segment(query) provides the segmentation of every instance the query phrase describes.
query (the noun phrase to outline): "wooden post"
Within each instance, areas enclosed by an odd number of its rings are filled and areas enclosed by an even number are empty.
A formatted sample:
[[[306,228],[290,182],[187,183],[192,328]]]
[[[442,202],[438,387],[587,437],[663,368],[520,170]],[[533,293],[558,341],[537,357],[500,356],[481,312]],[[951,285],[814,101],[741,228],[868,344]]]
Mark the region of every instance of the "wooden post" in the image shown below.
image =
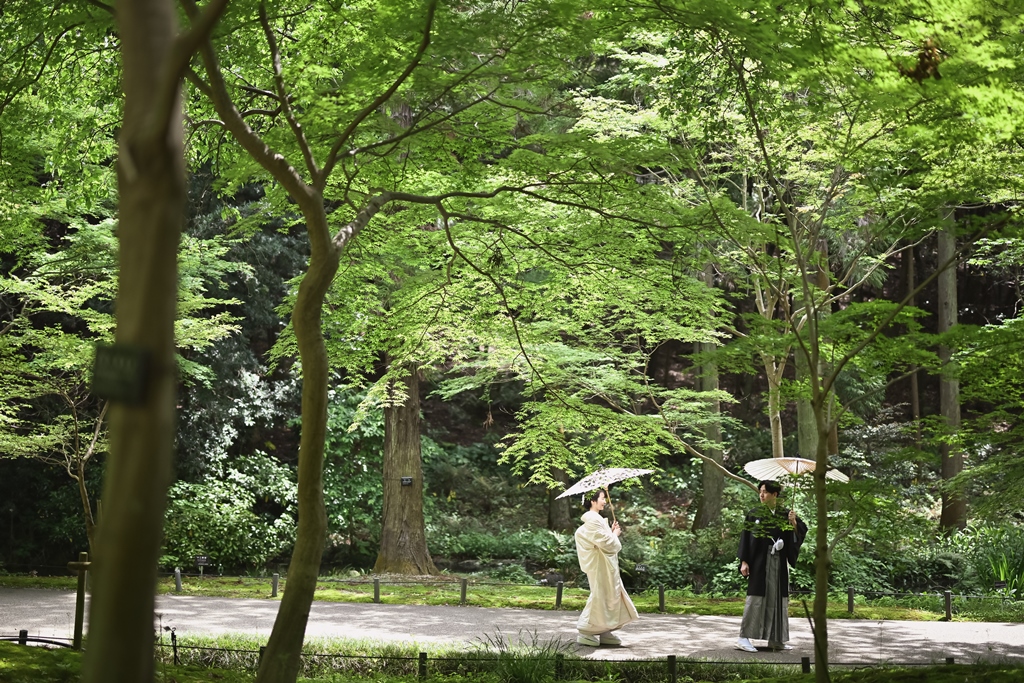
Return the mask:
[[[854,612],[854,602],[855,590],[853,586],[848,586],[848,612],[852,615]]]
[[[951,591],[947,590],[944,592],[945,614],[945,621],[952,621],[952,606]]]
[[[659,585],[659,612],[663,613],[666,611],[665,596],[665,590],[664,585]]]
[[[555,609],[560,609],[561,607],[563,592],[563,581],[558,581],[556,585],[556,594]]]
[[[807,674],[811,673],[811,664],[810,657],[806,656],[802,656],[801,661],[802,673]]]
[[[418,676],[420,680],[425,679],[427,675],[427,652],[420,652],[418,662]]]
[[[181,569],[177,566],[174,571],[175,583],[175,593],[181,593],[183,589],[182,582],[181,573]]]
[[[381,603],[380,596],[380,586],[379,579],[375,578],[373,582],[374,590],[373,603]]]
[[[19,645],[27,645],[28,631],[26,630],[20,630],[18,640]]]
[[[677,661],[675,655],[669,655],[667,658],[669,679],[669,683],[677,683]]]
[[[467,600],[467,588],[468,580],[465,578],[461,579],[460,598],[460,605],[465,605]]]
[[[278,597],[279,579],[279,573],[274,573],[272,576],[272,583],[271,587],[272,591],[271,597]]]
[[[564,654],[559,653],[555,655],[555,669],[554,676],[555,680],[562,680],[564,676]]]
[[[955,658],[953,657],[946,657],[945,660],[945,664],[947,665],[951,665],[955,664]]]
[[[86,581],[86,574],[90,566],[89,557],[87,552],[80,552],[78,562],[68,562],[68,569],[72,571],[77,571],[78,575],[75,620],[73,642],[73,649],[80,650],[82,646],[85,605]]]

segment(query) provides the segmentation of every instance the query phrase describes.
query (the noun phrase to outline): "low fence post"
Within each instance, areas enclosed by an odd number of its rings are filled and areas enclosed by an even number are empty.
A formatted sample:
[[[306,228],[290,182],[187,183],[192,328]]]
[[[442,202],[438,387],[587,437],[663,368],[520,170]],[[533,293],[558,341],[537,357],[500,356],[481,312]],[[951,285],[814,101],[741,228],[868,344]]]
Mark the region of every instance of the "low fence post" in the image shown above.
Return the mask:
[[[555,680],[562,680],[564,676],[564,654],[559,653],[555,655],[555,670],[554,674]]]
[[[418,676],[420,680],[425,679],[427,675],[427,652],[420,652],[418,662]]]
[[[279,573],[272,573],[271,597],[278,597],[279,579]]]
[[[179,593],[182,592],[182,586],[181,569],[177,566],[174,571],[175,585],[175,592]]]
[[[174,626],[171,629],[171,638],[173,657],[173,661],[175,666],[180,666],[180,662],[177,644],[177,640]]]
[[[563,585],[564,585],[562,581],[558,581],[556,585],[556,592],[555,609],[560,609],[561,607],[563,592]]]
[[[807,674],[811,673],[811,664],[810,657],[804,655],[801,659],[801,663],[802,673]]]
[[[259,656],[258,663],[261,663],[266,650],[266,646],[260,646],[259,649]]]
[[[945,617],[946,621],[952,621],[952,600],[951,591],[947,590],[944,593],[945,613]]]
[[[945,660],[945,664],[947,665],[951,665],[955,664],[955,658],[953,657],[946,657]]]
[[[380,584],[379,579],[375,578],[373,582],[374,591],[373,600],[374,603],[381,603],[380,596]]]
[[[468,580],[465,578],[461,579],[460,594],[460,605],[465,605],[467,600],[467,590]]]
[[[665,590],[664,585],[659,585],[659,612],[663,613],[666,611],[665,598]]]
[[[855,590],[853,586],[848,586],[848,612],[852,615],[854,612],[854,602]]]
[[[26,630],[20,630],[18,640],[19,645],[27,645],[28,631]]]
[[[667,658],[669,679],[669,683],[677,683],[677,660],[675,655],[669,655]]]
[[[77,571],[78,575],[75,619],[73,641],[73,648],[80,651],[82,644],[85,607],[86,579],[86,574],[90,566],[89,557],[87,552],[80,552],[78,561],[68,563],[68,569],[72,571]]]

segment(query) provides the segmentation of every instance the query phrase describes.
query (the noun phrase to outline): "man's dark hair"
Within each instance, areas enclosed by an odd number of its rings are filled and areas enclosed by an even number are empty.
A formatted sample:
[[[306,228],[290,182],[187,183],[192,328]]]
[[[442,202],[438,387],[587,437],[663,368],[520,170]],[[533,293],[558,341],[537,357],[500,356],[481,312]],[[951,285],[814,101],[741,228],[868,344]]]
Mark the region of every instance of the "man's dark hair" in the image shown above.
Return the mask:
[[[763,486],[768,493],[777,494],[781,493],[782,489],[782,485],[776,481],[772,480],[763,480],[759,482],[758,491]]]
[[[603,492],[600,488],[584,495],[582,505],[584,511],[590,511],[592,503],[596,503]]]

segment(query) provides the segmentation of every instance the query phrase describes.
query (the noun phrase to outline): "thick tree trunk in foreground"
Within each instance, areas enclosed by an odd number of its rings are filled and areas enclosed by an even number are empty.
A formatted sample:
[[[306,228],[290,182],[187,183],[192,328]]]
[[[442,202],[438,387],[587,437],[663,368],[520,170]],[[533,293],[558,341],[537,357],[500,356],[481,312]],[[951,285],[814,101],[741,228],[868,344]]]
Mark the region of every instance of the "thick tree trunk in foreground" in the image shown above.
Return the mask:
[[[938,276],[938,333],[943,334],[957,326],[957,304],[956,265],[953,261]],[[945,424],[948,438],[954,438],[960,426],[959,382],[957,378],[944,373],[940,378],[940,408]],[[960,496],[944,490],[942,494],[941,529],[947,532],[965,528],[967,519],[966,501]],[[957,446],[945,439],[940,447],[941,457],[941,476],[944,484],[961,472],[963,468],[963,454]],[[940,268],[952,260],[956,250],[955,223],[947,218],[945,228],[938,233],[938,262]],[[951,362],[953,349],[943,345],[939,347],[939,356],[945,371],[952,372]]]
[[[437,570],[427,549],[423,508],[423,485],[420,432],[420,408],[418,366],[413,364],[406,368],[409,373],[394,389],[395,394],[406,393],[406,399],[399,405],[385,406],[385,433],[383,479],[383,513],[380,549],[374,568],[374,572],[421,575],[436,574]],[[402,485],[402,477],[411,478],[411,485]]]
[[[82,679],[87,683],[152,681],[154,672],[153,617],[155,588],[167,487],[171,476],[174,430],[176,377],[174,333],[177,293],[177,253],[186,200],[180,105],[175,99],[166,127],[154,126],[154,103],[162,101],[161,83],[166,88],[169,56],[177,33],[176,9],[172,0],[138,0],[118,3],[117,15],[123,60],[124,118],[119,140],[118,178],[120,198],[118,236],[120,244],[116,344],[149,353],[148,383],[140,405],[113,404],[110,413],[109,451],[103,491],[104,513],[97,530],[93,590]]]

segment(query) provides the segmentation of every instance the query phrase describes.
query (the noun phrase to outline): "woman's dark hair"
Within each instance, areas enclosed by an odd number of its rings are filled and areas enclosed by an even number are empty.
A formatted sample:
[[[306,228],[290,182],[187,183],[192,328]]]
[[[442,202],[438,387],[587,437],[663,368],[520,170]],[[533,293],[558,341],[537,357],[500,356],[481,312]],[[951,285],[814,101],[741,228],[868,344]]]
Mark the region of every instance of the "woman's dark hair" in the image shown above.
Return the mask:
[[[763,486],[768,493],[777,494],[781,493],[782,489],[782,485],[776,481],[772,480],[763,480],[759,482],[758,491]]]
[[[584,511],[590,511],[592,503],[598,502],[599,496],[603,494],[603,490],[599,489],[584,494],[582,505]]]

